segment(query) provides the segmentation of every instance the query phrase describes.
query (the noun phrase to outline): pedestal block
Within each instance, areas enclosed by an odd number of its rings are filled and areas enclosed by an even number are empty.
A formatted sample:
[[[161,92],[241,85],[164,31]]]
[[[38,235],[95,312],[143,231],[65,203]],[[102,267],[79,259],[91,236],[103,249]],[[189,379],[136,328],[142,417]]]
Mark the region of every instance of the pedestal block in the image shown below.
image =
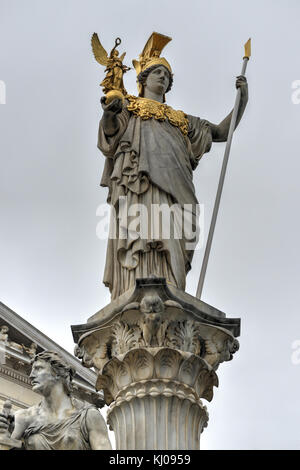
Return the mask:
[[[211,401],[213,397],[213,387],[219,385],[216,371],[220,363],[231,360],[233,354],[238,348],[238,343],[235,338],[239,333],[239,319],[227,319],[225,314],[181,291],[166,285],[165,279],[138,279],[136,288],[120,297],[88,320],[87,324],[72,327],[74,338],[77,343],[75,353],[87,367],[93,367],[98,371],[97,390],[103,390],[106,404],[109,405],[108,423],[115,433],[117,449],[154,449],[191,450],[200,448],[200,435],[208,421],[208,413],[201,399]]]

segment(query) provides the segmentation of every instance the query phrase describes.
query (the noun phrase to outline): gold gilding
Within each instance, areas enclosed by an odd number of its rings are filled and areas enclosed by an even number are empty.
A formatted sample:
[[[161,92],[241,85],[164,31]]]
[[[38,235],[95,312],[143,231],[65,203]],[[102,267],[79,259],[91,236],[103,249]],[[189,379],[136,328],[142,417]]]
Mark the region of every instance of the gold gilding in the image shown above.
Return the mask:
[[[160,102],[141,97],[136,97],[131,95],[127,95],[126,98],[129,102],[127,109],[135,115],[140,117],[141,119],[145,120],[153,118],[157,120],[162,121],[168,120],[172,125],[179,128],[183,135],[187,135],[188,131],[188,120],[185,113],[182,111],[173,109],[169,106]]]
[[[139,57],[139,60],[133,60],[132,62],[134,67],[136,71],[137,76],[142,72],[154,65],[164,65],[172,74],[172,70],[170,65],[166,59],[160,56],[163,49],[173,38],[163,35],[159,33],[153,32],[146,43],[144,47],[142,52]],[[139,94],[143,93],[142,92],[142,85],[138,83]]]
[[[100,83],[106,96],[106,103],[116,98],[121,98],[122,100],[127,93],[123,81],[123,74],[129,70],[130,68],[124,65],[123,62],[125,55],[125,51],[119,58],[119,53],[116,48],[120,45],[121,41],[118,37],[115,41],[115,46],[111,51],[109,56],[100,41],[98,35],[94,33],[91,40],[92,48],[94,56],[98,63],[106,67],[105,71],[106,75],[103,81]]]
[[[249,59],[251,55],[251,38],[249,38],[247,42],[246,42],[244,46],[245,52],[244,58],[248,58]]]

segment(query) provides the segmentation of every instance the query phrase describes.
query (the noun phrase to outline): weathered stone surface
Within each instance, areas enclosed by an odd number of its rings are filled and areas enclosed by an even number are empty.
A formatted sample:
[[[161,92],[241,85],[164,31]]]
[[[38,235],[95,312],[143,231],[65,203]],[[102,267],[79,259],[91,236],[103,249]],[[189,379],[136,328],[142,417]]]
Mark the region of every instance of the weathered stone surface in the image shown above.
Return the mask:
[[[72,379],[75,372],[63,359],[58,353],[51,351],[45,351],[35,356],[30,376],[33,390],[43,396],[41,402],[26,409],[19,410],[15,413],[11,413],[11,404],[6,402],[0,415],[0,444],[3,448],[22,447],[27,450],[86,450],[90,449],[99,450],[111,448],[106,426],[102,416],[95,406],[81,403],[72,397]]]
[[[155,450],[159,449],[166,450],[199,450],[200,434],[207,424],[208,416],[206,409],[200,401],[196,402],[179,397],[175,394],[170,384],[168,389],[165,385],[165,393],[157,393],[153,386],[152,394],[143,394],[143,392],[138,391],[136,396],[119,404],[113,404],[108,415],[108,421],[111,427],[115,432],[117,449],[142,449]]]
[[[117,449],[198,449],[200,444],[200,435],[208,420],[208,414],[201,400],[211,401],[213,397],[213,387],[219,385],[216,371],[220,363],[231,360],[238,347],[238,342],[235,337],[239,332],[239,319],[227,319],[224,314],[185,293],[169,288],[163,278],[138,279],[134,291],[128,292],[88,320],[87,325],[72,326],[74,338],[77,342],[75,353],[87,367],[93,367],[98,371],[97,390],[103,390],[106,403],[110,408],[108,415],[108,422],[116,434]]]
[[[240,318],[226,318],[225,313],[192,296],[169,284],[167,285],[165,279],[161,278],[148,278],[146,279],[137,279],[135,287],[130,289],[118,298],[110,303],[88,319],[87,323],[79,325],[72,325],[72,330],[75,343],[78,343],[85,333],[89,333],[94,329],[108,324],[119,314],[128,311],[138,310],[139,304],[145,296],[158,295],[166,307],[165,311],[172,316],[180,312],[177,310],[184,310],[185,314],[184,318],[188,317],[205,323],[218,326],[230,331],[236,338],[240,333]]]
[[[123,355],[112,358],[104,367],[98,377],[96,388],[104,390],[105,399],[107,404],[118,401],[119,397],[124,395],[126,389],[139,382],[146,382],[158,384],[176,383],[182,391],[186,394],[189,388],[194,400],[204,398],[211,402],[213,395],[213,387],[218,385],[217,375],[205,360],[193,354],[180,351],[168,348],[140,348],[138,349],[133,349]]]
[[[105,400],[111,405],[108,415],[108,422],[116,434],[117,449],[199,449],[199,436],[208,420],[208,414],[200,399],[201,396],[211,401],[213,393],[212,388],[219,383],[216,374],[204,360],[190,353],[181,352],[168,348],[138,348],[114,358],[107,363],[97,381],[97,387],[104,390]]]
[[[4,404],[3,407],[2,412],[0,415],[0,450],[10,450],[14,448],[18,449],[22,447],[22,442],[23,441],[12,438],[8,429],[9,428],[6,429],[1,422],[1,417],[8,419],[9,415],[10,415],[12,406],[10,401],[7,400]]]
[[[13,438],[6,436],[2,436],[0,433],[0,450],[10,450],[15,448],[16,449],[20,449],[22,446],[22,441],[14,439],[11,439]]]

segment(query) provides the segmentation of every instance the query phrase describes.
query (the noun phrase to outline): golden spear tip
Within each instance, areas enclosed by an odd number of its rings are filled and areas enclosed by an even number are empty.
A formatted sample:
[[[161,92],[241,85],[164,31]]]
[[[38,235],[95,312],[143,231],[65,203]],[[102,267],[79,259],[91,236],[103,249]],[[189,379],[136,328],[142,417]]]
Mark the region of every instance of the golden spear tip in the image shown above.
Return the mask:
[[[247,42],[246,42],[244,46],[245,52],[244,58],[245,58],[249,59],[251,55],[251,38],[249,38]]]

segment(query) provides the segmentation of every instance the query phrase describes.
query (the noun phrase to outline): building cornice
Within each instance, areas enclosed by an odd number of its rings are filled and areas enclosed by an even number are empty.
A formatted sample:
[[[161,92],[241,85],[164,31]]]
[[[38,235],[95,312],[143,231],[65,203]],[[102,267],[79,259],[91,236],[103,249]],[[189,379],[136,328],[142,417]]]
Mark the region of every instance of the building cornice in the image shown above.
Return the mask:
[[[14,327],[22,334],[28,337],[33,342],[34,342],[44,350],[56,350],[64,359],[68,363],[73,367],[81,378],[91,384],[91,390],[95,391],[93,388],[96,381],[96,375],[93,371],[82,366],[80,362],[73,356],[52,340],[17,314],[17,313],[1,302],[0,303],[0,317],[6,322]],[[9,352],[19,359],[25,362],[25,357],[21,354],[11,348]],[[82,387],[84,387],[83,383],[77,382]],[[73,383],[77,383],[76,379]]]
[[[30,389],[32,388],[31,383],[31,379],[30,381],[29,377],[22,373],[4,365],[0,365],[0,375],[3,377],[13,381],[16,382],[22,383],[22,386],[26,385],[25,386]]]

